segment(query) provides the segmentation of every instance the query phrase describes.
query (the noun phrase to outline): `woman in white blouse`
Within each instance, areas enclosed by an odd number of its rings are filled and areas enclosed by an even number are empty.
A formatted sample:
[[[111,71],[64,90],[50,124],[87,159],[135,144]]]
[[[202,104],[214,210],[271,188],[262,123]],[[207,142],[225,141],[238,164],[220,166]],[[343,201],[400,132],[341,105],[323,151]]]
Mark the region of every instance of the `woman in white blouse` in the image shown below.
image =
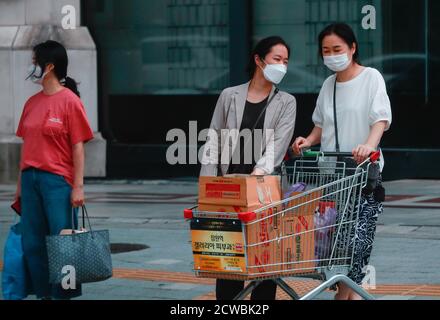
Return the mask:
[[[336,23],[326,27],[319,35],[319,51],[325,65],[336,74],[326,79],[321,89],[313,115],[314,129],[306,138],[298,137],[292,146],[295,153],[300,155],[301,149],[306,149],[314,145],[321,144],[321,151],[332,151],[351,152],[355,161],[361,164],[370,154],[378,149],[384,131],[389,129],[392,119],[391,108],[384,80],[380,72],[375,69],[360,65],[358,58],[358,43],[352,29],[348,25],[341,23]],[[377,192],[367,193],[362,194],[358,225],[356,229],[356,241],[353,266],[347,276],[360,285],[365,275],[363,268],[368,265],[375,233],[378,215],[383,212],[382,201]],[[335,299],[348,300],[360,299],[360,296],[343,283],[338,283],[338,292]],[[381,154],[380,167],[381,172],[385,165]],[[336,111],[337,136],[336,134],[334,116],[335,105]],[[382,188],[379,181],[378,188]],[[334,92],[336,93],[334,102]]]

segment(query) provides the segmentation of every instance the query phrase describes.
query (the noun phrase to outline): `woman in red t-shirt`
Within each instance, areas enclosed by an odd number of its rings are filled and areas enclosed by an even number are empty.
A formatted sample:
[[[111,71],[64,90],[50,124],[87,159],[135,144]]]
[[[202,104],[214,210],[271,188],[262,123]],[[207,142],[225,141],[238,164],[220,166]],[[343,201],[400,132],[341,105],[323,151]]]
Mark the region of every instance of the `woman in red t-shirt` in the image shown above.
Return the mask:
[[[84,143],[94,138],[90,127],[77,88],[76,82],[67,76],[68,59],[66,49],[57,41],[47,41],[34,47],[29,79],[43,86],[43,90],[30,98],[26,103],[18,126],[17,135],[23,139],[19,178],[17,187],[16,198],[21,203],[21,219],[24,254],[34,291],[38,298],[46,299],[55,298],[67,299],[81,295],[81,286],[74,289],[64,289],[60,286],[50,286],[49,281],[48,261],[45,240],[45,236],[59,234],[61,230],[77,228],[77,207],[84,204],[83,178],[84,174]],[[72,214],[74,214],[74,226],[72,226]]]

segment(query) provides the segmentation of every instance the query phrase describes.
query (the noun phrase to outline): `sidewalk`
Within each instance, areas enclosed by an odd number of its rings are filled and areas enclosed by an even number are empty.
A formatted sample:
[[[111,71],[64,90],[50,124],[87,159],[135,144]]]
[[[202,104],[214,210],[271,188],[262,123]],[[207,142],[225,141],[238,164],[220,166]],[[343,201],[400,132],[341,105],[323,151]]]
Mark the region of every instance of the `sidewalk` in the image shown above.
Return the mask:
[[[122,249],[128,244],[137,244],[147,246],[144,250],[112,254],[115,271],[113,278],[104,282],[84,285],[82,299],[213,299],[215,286],[212,280],[194,278],[192,271],[192,256],[189,238],[189,226],[183,219],[183,208],[193,206],[197,197],[197,184],[195,180],[170,180],[166,181],[89,181],[86,186],[86,192],[89,213],[92,217],[92,222],[97,229],[109,229],[112,244],[119,244]],[[437,265],[440,259],[440,181],[403,180],[385,183],[388,196],[384,212],[379,221],[375,244],[370,264],[376,268],[377,284],[376,290],[369,291],[379,299],[440,299],[440,270]],[[13,222],[15,216],[9,207],[15,190],[13,185],[0,185],[0,261],[3,260],[3,247],[10,226]],[[291,283],[299,292],[316,284],[312,281],[305,282],[298,279],[290,279]],[[321,299],[332,299],[332,294],[326,292],[317,297]],[[287,298],[279,292],[279,298]]]

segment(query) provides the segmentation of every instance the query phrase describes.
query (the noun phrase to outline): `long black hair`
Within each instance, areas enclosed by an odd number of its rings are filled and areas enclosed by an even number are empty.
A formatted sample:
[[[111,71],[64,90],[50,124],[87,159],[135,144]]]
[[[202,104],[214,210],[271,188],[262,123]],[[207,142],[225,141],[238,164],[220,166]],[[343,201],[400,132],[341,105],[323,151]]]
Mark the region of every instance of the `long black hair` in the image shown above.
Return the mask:
[[[271,36],[263,39],[258,42],[252,52],[250,58],[247,69],[247,71],[251,79],[253,77],[257,67],[254,58],[256,54],[263,60],[267,54],[271,51],[272,47],[276,46],[276,45],[280,44],[286,47],[288,52],[288,56],[290,57],[290,46],[286,43],[284,39],[278,36]]]
[[[319,51],[318,53],[321,58],[323,58],[322,47],[323,39],[327,36],[334,34],[343,39],[345,43],[350,47],[348,48],[353,48],[353,44],[357,45],[356,46],[356,50],[353,55],[353,59],[356,63],[360,64],[359,55],[359,45],[354,32],[348,24],[344,23],[334,23],[325,27],[321,32],[318,37],[319,47]]]
[[[40,66],[43,73],[47,64],[54,64],[54,72],[57,78],[65,87],[69,89],[73,92],[80,98],[80,94],[77,87],[77,83],[74,79],[67,76],[68,59],[67,52],[64,46],[58,42],[51,40],[47,41],[39,44],[34,47],[33,50],[36,63]],[[42,76],[42,74],[37,76]]]

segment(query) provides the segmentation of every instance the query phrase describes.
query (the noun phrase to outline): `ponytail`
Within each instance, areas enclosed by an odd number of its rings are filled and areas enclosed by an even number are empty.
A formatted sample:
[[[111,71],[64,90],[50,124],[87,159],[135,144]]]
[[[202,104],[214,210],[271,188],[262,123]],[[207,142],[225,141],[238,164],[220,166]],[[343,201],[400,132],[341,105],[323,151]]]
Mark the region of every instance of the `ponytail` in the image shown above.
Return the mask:
[[[73,92],[79,97],[80,97],[80,94],[78,90],[77,84],[78,84],[74,79],[69,77],[65,77],[65,80],[63,81],[63,85],[67,88],[71,90]]]
[[[37,45],[33,48],[34,53],[36,62],[41,68],[44,72],[46,65],[52,63],[54,66],[54,72],[57,78],[60,82],[64,86],[69,89],[79,97],[81,97],[77,87],[77,82],[73,78],[67,77],[68,58],[66,49],[63,45],[58,42],[51,40],[46,41]]]

